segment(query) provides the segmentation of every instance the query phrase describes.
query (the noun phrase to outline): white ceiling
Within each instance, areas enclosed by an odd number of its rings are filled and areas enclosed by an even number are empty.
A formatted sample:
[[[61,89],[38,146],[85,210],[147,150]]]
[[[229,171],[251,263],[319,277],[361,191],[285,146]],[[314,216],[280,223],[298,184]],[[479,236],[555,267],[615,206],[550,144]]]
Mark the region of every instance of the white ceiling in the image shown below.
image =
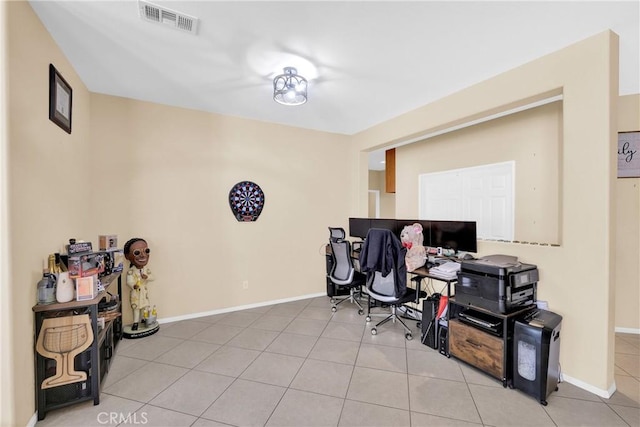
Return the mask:
[[[518,2],[400,1],[171,1],[149,0],[156,4],[200,19],[196,36],[159,24],[145,22],[138,15],[138,1],[67,1],[31,0],[30,4],[71,63],[88,89],[93,92],[343,134],[353,134],[527,62],[608,29],[620,35],[620,95],[640,93],[640,2],[544,1]],[[272,100],[272,79],[286,66],[293,66],[309,80],[309,102],[297,107],[282,106]],[[377,159],[373,168],[380,168]]]

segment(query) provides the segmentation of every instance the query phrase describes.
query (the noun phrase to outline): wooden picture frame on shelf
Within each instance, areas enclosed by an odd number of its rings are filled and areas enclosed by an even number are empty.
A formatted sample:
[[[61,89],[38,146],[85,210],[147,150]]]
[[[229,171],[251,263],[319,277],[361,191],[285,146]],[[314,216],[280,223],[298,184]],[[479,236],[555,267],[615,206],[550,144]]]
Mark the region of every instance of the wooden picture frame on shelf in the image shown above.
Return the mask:
[[[49,119],[55,123],[69,134],[71,134],[72,124],[72,88],[57,70],[53,64],[50,64],[49,69]]]
[[[76,287],[76,301],[83,301],[95,299],[98,293],[97,290],[97,276],[93,275],[92,276],[80,277],[75,279]]]

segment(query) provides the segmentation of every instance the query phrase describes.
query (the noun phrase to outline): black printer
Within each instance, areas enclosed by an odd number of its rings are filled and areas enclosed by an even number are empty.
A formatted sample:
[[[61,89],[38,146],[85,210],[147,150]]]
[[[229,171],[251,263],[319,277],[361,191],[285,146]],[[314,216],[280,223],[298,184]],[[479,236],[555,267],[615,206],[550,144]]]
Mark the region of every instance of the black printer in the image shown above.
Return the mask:
[[[479,307],[497,313],[507,313],[524,308],[535,303],[538,277],[538,270],[536,265],[518,262],[517,257],[505,255],[490,255],[476,260],[463,260],[458,275],[458,280],[455,286],[455,301],[460,304]]]

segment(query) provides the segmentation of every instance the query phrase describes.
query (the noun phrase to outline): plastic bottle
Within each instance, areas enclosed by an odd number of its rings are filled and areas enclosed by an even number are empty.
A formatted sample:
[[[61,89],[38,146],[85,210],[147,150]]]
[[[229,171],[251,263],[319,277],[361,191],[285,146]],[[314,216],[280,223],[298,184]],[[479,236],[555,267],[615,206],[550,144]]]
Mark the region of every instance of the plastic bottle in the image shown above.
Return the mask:
[[[48,269],[43,269],[43,275],[42,279],[38,282],[37,287],[38,304],[48,304],[56,302],[56,278],[50,273]]]

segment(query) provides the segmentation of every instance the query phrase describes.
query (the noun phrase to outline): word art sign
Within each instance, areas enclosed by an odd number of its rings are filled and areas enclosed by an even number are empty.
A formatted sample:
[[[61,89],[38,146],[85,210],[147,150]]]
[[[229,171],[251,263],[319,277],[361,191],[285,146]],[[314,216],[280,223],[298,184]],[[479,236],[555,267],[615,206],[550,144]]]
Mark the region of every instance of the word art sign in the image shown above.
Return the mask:
[[[620,132],[618,135],[618,177],[640,177],[640,132]]]

